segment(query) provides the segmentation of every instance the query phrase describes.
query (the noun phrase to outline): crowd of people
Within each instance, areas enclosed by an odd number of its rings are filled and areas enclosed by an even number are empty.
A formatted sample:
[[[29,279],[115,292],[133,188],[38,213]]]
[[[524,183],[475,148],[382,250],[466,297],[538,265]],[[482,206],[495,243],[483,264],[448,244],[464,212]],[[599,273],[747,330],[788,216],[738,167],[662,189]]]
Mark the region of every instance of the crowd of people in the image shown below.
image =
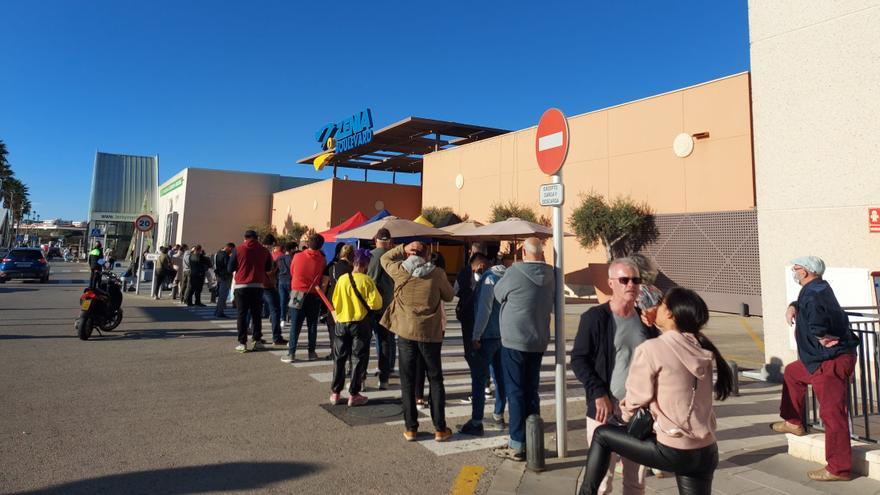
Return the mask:
[[[554,269],[544,261],[543,241],[532,237],[521,243],[521,263],[502,256],[493,264],[479,243],[473,243],[453,286],[447,276],[443,256],[418,240],[395,246],[391,231],[379,229],[371,251],[339,242],[334,259],[328,261],[323,253],[324,237],[315,233],[301,249],[297,244],[278,245],[272,234],[259,241],[255,232],[248,229],[239,245],[230,242],[209,258],[200,246],[161,247],[155,270],[154,299],[167,290],[185,305],[202,306],[201,293],[210,268],[215,280],[215,317],[224,318],[231,301],[237,313],[238,353],[263,348],[262,319],[269,318],[274,346],[286,346],[285,364],[298,361],[297,347],[303,323],[307,330],[306,360],[333,360],[330,403],[339,405],[348,380],[348,406],[355,407],[368,403],[364,390],[371,347],[376,346],[378,389],[385,390],[398,362],[406,441],[417,439],[419,410],[429,407],[436,441],[447,441],[453,434],[445,419],[446,398],[441,353],[447,324],[445,304],[458,297],[454,315],[461,325],[464,350],[471,377],[471,417],[457,429],[460,434],[482,436],[487,428],[510,431],[507,444],[493,449],[494,455],[520,462],[526,458],[525,418],[541,412],[538,393],[542,360],[549,344],[551,316],[554,306]],[[709,319],[708,306],[696,292],[678,286],[663,293],[654,284],[659,270],[649,258],[637,254],[611,261],[608,272],[611,300],[588,309],[581,317],[570,357],[571,368],[585,389],[589,452],[581,494],[609,493],[617,461],[622,463],[624,493],[643,493],[648,468],[658,476],[676,476],[680,494],[709,494],[718,460],[713,402],[730,396],[735,378],[721,353],[702,331]],[[786,367],[780,421],[771,425],[772,431],[804,435],[804,396],[808,383],[814,387],[825,427],[827,466],[808,474],[811,479],[821,481],[849,480],[851,467],[846,390],[854,370],[858,341],[829,284],[821,279],[825,268],[823,260],[810,256],[793,260],[792,276],[802,288],[797,301],[791,303],[786,318],[795,328],[799,359]],[[325,320],[332,348],[329,356],[317,356],[318,324]],[[634,417],[650,417],[650,435],[633,434]],[[486,397],[495,394],[492,417],[484,417]],[[101,255],[100,246],[90,253],[90,264]],[[289,324],[288,340],[282,333]]]

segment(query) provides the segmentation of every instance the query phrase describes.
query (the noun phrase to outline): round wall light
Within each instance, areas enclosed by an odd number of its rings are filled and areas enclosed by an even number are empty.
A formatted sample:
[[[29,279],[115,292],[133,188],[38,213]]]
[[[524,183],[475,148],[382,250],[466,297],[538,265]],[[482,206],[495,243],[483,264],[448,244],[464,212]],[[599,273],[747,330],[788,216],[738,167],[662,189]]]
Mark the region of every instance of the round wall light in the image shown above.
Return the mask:
[[[456,177],[455,180],[455,185],[458,190],[462,189],[464,183],[464,179],[462,174],[459,173]]]
[[[313,210],[317,210],[318,206],[318,202],[319,201],[315,200],[313,202]]]
[[[676,156],[683,158],[688,157],[693,152],[694,146],[694,141],[691,135],[686,133],[680,133],[675,138],[673,142],[673,150]]]

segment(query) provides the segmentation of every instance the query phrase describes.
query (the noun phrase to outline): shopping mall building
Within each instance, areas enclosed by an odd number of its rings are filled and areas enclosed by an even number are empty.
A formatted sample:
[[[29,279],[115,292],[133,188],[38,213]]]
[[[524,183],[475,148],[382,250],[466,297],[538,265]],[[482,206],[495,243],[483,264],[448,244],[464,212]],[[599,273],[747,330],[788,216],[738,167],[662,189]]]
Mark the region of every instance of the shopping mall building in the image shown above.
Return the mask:
[[[597,192],[609,198],[626,197],[648,204],[655,214],[657,238],[641,250],[662,268],[661,286],[683,285],[700,292],[713,310],[764,315],[765,361],[791,362],[795,354],[782,314],[797,288],[790,283],[789,260],[810,253],[826,259],[830,277],[844,305],[878,304],[870,273],[880,269],[880,234],[869,230],[869,210],[880,205],[880,180],[876,180],[880,141],[875,130],[880,101],[873,93],[880,84],[880,65],[866,62],[880,58],[876,10],[852,11],[833,5],[811,11],[809,18],[796,14],[797,4],[759,3],[749,6],[751,71],[579,115],[578,109],[562,108],[569,115],[570,147],[563,171],[566,220],[584,193]],[[538,186],[551,181],[536,166],[534,127],[513,131],[412,116],[375,130],[372,111],[364,110],[318,129],[314,150],[304,150],[299,166],[332,168],[332,177],[321,181],[186,168],[156,189],[159,243],[199,242],[209,247],[237,238],[245,226],[269,222],[282,234],[294,221],[322,232],[359,214],[365,219],[385,210],[401,218],[416,218],[424,207],[447,207],[474,220],[487,222],[493,204],[514,200],[549,218],[551,211],[538,205]],[[581,296],[607,292],[606,254],[602,251],[582,249],[575,237],[565,238],[565,282],[569,294]],[[244,193],[258,199],[247,212],[226,200]]]

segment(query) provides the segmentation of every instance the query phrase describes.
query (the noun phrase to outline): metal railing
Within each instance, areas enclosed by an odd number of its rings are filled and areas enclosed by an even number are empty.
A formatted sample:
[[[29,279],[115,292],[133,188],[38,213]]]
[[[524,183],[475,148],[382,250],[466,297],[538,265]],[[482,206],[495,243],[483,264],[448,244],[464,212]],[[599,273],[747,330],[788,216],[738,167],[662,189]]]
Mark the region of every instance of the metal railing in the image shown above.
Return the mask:
[[[843,308],[850,319],[850,328],[861,341],[857,351],[857,364],[847,391],[850,435],[852,439],[876,443],[880,442],[880,437],[876,432],[872,434],[872,430],[880,430],[880,347],[877,342],[880,337],[880,307],[875,306]],[[819,415],[818,402],[810,386],[807,393],[808,407],[806,413],[806,425],[819,430],[824,430]]]

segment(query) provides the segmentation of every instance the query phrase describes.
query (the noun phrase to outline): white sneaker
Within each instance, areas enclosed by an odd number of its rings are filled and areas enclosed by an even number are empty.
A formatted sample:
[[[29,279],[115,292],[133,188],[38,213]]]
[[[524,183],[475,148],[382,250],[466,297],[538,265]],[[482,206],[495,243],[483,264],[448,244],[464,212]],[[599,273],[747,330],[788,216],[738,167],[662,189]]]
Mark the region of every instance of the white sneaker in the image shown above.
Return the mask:
[[[289,364],[295,362],[295,360],[294,356],[289,355],[285,355],[285,356],[281,358],[281,362],[287,363]]]
[[[238,344],[235,349],[237,352],[244,353],[248,352],[248,350],[246,346],[242,344]]]

